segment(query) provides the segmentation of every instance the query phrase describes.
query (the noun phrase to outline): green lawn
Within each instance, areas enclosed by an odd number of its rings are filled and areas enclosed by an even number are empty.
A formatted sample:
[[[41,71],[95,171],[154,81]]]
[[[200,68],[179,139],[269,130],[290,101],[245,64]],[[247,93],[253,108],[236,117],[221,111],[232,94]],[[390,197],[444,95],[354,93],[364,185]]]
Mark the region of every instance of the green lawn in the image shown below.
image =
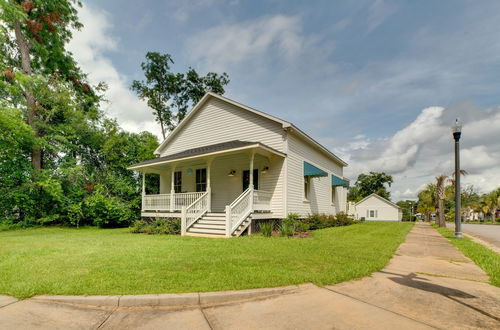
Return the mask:
[[[452,229],[435,227],[442,235],[450,240],[452,244],[456,246],[465,255],[471,259],[490,276],[490,283],[500,288],[500,255],[494,251],[465,237],[461,239],[456,239],[454,236],[454,232]]]
[[[383,268],[411,228],[411,223],[364,223],[346,227],[332,228],[315,231],[312,238],[289,238],[253,236],[228,239],[215,239],[179,236],[130,234],[127,229],[65,228],[45,228],[0,232],[0,293],[22,298],[40,294],[97,295],[132,294],[211,291],[278,286],[312,282],[318,285],[331,284],[362,277]]]

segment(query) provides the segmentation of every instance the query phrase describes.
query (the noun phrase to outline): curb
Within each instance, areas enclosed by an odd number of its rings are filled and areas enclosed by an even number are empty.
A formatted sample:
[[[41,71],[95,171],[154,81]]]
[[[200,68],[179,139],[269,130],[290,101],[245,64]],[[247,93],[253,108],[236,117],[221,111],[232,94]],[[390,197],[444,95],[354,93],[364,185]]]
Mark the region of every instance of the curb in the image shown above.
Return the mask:
[[[249,300],[266,298],[282,294],[294,293],[300,290],[316,286],[312,284],[308,283],[306,284],[269,288],[241,290],[210,292],[171,294],[158,294],[110,296],[81,296],[43,295],[35,296],[29,299],[34,301],[58,303],[81,305],[109,307],[171,307],[180,306],[184,307],[197,306],[208,306],[217,305]]]
[[[495,252],[500,254],[500,248],[499,248],[491,243],[484,240],[474,235],[468,233],[462,232],[462,234],[470,239],[475,242],[480,244],[494,251]]]

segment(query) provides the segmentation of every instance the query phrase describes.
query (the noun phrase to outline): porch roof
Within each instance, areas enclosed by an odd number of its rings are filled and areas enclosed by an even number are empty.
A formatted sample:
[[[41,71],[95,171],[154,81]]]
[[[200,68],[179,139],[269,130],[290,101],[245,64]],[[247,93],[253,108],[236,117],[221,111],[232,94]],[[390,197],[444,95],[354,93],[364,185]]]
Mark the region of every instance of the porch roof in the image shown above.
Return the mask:
[[[186,150],[170,155],[148,160],[132,165],[127,168],[130,170],[137,170],[154,165],[164,164],[177,161],[186,160],[203,156],[207,156],[236,151],[257,148],[263,149],[267,152],[284,157],[287,155],[259,142],[252,142],[246,141],[234,140],[232,141],[199,147]]]

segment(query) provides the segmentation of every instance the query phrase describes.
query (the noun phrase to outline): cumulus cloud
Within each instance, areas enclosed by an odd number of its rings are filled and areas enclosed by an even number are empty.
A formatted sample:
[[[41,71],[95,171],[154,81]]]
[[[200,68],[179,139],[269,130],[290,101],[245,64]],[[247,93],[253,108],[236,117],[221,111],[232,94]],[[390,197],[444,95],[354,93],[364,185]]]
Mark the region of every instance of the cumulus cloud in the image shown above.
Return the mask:
[[[493,107],[486,109],[475,107],[469,102],[464,102],[448,108],[438,107],[424,108],[414,121],[398,131],[394,135],[373,140],[367,139],[362,135],[355,138],[344,147],[336,148],[336,152],[350,163],[346,173],[354,181],[358,174],[373,171],[383,171],[394,176],[394,184],[391,190],[394,199],[416,198],[417,193],[428,183],[433,182],[435,177],[440,174],[451,174],[454,170],[454,146],[450,128],[454,117],[464,118],[461,157],[461,168],[466,170],[469,174],[463,179],[464,185],[472,185],[481,192],[489,191],[500,186],[500,135],[497,130],[500,125],[500,107]]]
[[[71,51],[84,72],[88,73],[89,80],[93,85],[103,81],[109,86],[105,96],[107,100],[102,105],[106,113],[111,117],[116,118],[124,130],[135,132],[146,130],[159,135],[159,129],[153,118],[151,110],[147,107],[146,103],[140,100],[129,89],[130,82],[124,76],[120,74],[106,54],[117,50],[119,46],[119,41],[109,33],[112,26],[107,13],[85,4],[79,11],[79,17],[84,26],[81,30],[73,32],[73,37],[67,48]]]

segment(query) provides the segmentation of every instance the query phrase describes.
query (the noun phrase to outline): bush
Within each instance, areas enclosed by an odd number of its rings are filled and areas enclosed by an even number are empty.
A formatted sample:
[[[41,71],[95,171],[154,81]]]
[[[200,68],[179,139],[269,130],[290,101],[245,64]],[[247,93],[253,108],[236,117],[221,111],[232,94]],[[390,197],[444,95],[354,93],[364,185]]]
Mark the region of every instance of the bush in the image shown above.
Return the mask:
[[[299,221],[299,215],[294,213],[290,213],[286,218],[282,219],[281,227],[280,228],[280,232],[281,236],[293,236],[295,233],[297,224]]]
[[[292,224],[288,223],[282,223],[280,229],[280,236],[285,237],[293,236],[295,232],[294,226]]]
[[[301,222],[311,230],[323,229],[325,228],[350,225],[359,222],[351,218],[346,214],[341,212],[336,215],[318,214],[313,214],[301,220]]]
[[[147,223],[142,220],[136,220],[129,228],[131,233],[159,234],[180,234],[181,230],[181,222],[180,218],[169,219],[165,218],[157,218],[150,223]]]
[[[260,224],[260,230],[264,237],[271,237],[273,232],[274,226],[274,222],[270,221],[268,221]]]
[[[106,196],[103,192],[103,188],[99,187],[83,202],[83,213],[86,218],[91,221],[92,224],[101,227],[122,227],[127,225],[132,221],[134,214],[130,208],[129,205],[112,196]]]

